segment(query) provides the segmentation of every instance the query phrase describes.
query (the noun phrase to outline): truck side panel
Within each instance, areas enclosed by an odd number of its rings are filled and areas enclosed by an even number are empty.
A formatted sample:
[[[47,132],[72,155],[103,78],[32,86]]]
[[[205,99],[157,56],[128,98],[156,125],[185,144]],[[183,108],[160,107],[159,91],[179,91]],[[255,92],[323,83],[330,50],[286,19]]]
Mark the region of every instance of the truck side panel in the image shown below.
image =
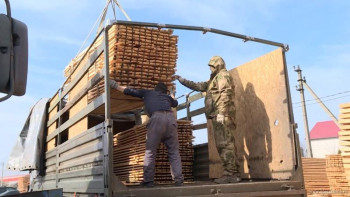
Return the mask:
[[[34,190],[52,189],[59,188],[64,188],[64,193],[74,193],[76,192],[86,194],[95,194],[104,193],[104,182],[103,151],[104,130],[103,123],[93,127],[62,144],[50,151],[46,152],[46,175],[41,179],[35,179]]]
[[[288,106],[290,101],[287,91],[285,70],[284,59],[284,51],[280,48],[276,50],[229,71],[232,77],[235,90],[236,123],[237,127],[234,134],[237,151],[243,178],[262,179],[289,179],[293,176],[295,163],[294,147],[294,132],[291,126],[289,109]],[[208,138],[209,146],[210,178],[216,178],[222,175],[221,161],[217,152],[212,132],[209,130]]]

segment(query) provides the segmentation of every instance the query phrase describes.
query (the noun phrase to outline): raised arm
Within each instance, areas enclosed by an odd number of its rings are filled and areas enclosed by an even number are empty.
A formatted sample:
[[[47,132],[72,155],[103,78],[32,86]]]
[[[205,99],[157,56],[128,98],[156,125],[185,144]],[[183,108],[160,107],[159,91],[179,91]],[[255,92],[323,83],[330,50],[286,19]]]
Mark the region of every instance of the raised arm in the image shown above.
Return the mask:
[[[175,79],[176,79],[183,85],[187,87],[192,90],[203,92],[205,92],[206,91],[208,86],[208,82],[196,82],[198,83],[185,79],[178,75],[175,75]]]
[[[128,88],[125,86],[120,86],[116,81],[112,80],[110,80],[110,87],[124,93],[125,95],[129,95],[135,97],[143,98],[144,96],[145,91],[143,89],[139,90],[135,90],[135,89]]]

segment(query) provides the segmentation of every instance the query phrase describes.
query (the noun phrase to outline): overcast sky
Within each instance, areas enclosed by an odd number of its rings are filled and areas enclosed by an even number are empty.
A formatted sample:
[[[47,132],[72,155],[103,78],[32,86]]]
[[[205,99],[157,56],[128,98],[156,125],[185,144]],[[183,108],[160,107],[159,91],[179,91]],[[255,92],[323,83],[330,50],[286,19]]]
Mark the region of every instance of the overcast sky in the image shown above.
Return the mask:
[[[297,76],[293,69],[294,65],[300,65],[308,83],[337,117],[339,113],[339,104],[350,102],[350,37],[350,27],[348,23],[350,19],[350,1],[345,0],[341,1],[317,0],[304,1],[286,0],[258,0],[232,1],[218,0],[214,1],[204,0],[194,0],[190,1],[182,0],[121,0],[119,1],[133,21],[138,21],[210,27],[288,44],[290,49],[286,54],[295,120],[298,124],[301,144],[305,146],[303,124],[299,93],[294,89],[297,82]],[[27,93],[22,97],[14,97],[0,104],[0,162],[6,162],[18,135],[22,128],[30,109],[40,98],[52,96],[62,84],[64,80],[63,71],[70,61],[77,54],[89,32],[98,18],[106,2],[102,0],[62,0],[56,1],[34,0],[11,0],[12,16],[26,23],[29,31],[29,67]],[[179,36],[179,56],[177,64],[177,74],[196,81],[203,81],[208,79],[210,71],[206,65],[212,55],[220,55],[225,59],[228,70],[233,68],[262,55],[276,49],[276,47],[250,42],[245,43],[241,40],[207,33],[179,31],[173,33]],[[306,91],[307,108],[310,130],[316,122],[330,120],[328,116],[312,98],[310,94]],[[206,133],[196,132],[196,143],[206,142]],[[178,86],[178,95],[186,93],[188,89]],[[117,19],[125,20],[124,16],[117,9]],[[5,13],[4,3],[0,3],[0,12]],[[198,117],[196,122],[203,121],[203,117]],[[5,175],[10,175],[14,172],[5,171]],[[110,10],[109,19],[113,17]],[[87,44],[94,38],[91,36]]]

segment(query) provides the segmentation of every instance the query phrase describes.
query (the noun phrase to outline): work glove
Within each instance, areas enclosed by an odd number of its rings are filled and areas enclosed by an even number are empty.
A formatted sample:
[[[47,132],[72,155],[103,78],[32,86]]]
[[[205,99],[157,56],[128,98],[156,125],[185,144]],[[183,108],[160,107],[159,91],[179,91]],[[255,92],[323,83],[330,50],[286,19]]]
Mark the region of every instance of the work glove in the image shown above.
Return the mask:
[[[176,79],[180,82],[183,82],[184,80],[181,76],[177,75],[174,75],[175,79]]]
[[[224,120],[225,116],[220,114],[218,114],[216,118],[216,121],[220,123],[224,124]]]
[[[114,89],[118,89],[117,88],[119,85],[116,81],[112,80],[110,80],[110,87]]]

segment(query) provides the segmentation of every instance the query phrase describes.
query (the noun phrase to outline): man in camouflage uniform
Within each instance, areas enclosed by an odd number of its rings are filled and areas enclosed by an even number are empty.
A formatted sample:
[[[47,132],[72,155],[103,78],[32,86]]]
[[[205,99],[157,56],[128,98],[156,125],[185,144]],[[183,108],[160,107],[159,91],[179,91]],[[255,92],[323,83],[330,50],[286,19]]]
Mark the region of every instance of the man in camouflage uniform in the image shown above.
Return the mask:
[[[240,176],[238,163],[236,154],[235,141],[233,134],[236,130],[235,119],[235,108],[233,100],[234,94],[234,88],[232,84],[232,79],[226,68],[224,60],[219,56],[213,56],[208,63],[211,71],[211,76],[209,81],[196,83],[185,79],[177,75],[174,76],[180,83],[189,88],[196,91],[206,92],[205,103],[205,110],[206,118],[210,121],[212,121],[215,141],[219,154],[223,163],[224,173],[222,177],[214,180],[217,183],[232,183],[241,181]]]

